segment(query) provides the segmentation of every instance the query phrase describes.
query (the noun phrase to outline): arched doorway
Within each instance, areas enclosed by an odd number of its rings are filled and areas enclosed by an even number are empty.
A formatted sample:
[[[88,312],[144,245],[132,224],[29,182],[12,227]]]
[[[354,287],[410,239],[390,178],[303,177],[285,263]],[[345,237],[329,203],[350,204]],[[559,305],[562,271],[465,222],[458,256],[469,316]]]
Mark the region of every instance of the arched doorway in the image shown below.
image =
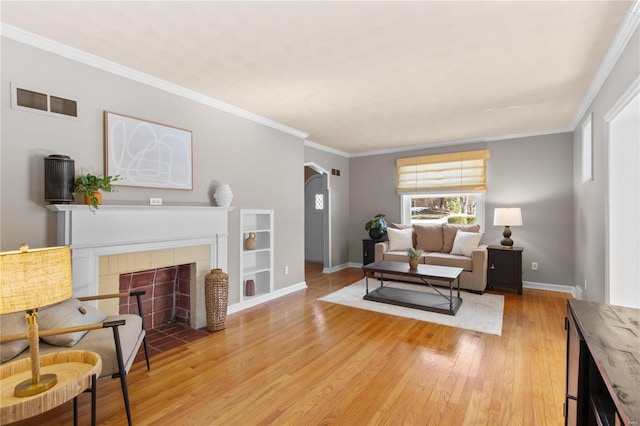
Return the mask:
[[[319,166],[313,163],[305,163],[305,261],[322,263],[325,270],[331,267],[330,247],[331,243],[330,238],[330,195],[329,176],[328,172]]]

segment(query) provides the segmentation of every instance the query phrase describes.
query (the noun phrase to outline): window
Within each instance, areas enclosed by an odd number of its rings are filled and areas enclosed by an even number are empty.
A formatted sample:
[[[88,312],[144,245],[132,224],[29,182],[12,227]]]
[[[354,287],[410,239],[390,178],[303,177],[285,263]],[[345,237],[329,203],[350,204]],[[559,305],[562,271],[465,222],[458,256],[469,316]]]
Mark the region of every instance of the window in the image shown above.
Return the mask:
[[[482,230],[484,227],[484,193],[450,193],[446,194],[430,193],[402,195],[402,204],[401,208],[402,214],[402,220],[403,224],[432,223],[471,224],[479,224]]]
[[[421,223],[441,223],[478,224],[484,230],[484,193],[486,189],[486,160],[490,158],[489,150],[471,151],[397,159],[397,190],[401,197],[402,222],[406,224]]]
[[[582,184],[593,180],[593,176],[592,169],[593,171],[592,160],[592,152],[593,148],[592,141],[592,113],[585,121],[582,126]]]
[[[324,210],[324,198],[323,194],[319,193],[321,194],[315,194],[315,203],[314,208],[315,206],[315,211],[320,211]]]

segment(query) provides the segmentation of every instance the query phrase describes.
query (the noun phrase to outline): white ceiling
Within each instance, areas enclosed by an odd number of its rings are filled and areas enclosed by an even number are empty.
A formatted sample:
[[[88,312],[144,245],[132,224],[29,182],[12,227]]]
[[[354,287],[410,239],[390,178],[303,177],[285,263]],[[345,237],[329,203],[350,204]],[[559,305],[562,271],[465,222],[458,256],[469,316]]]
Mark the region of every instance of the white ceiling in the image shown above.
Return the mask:
[[[309,134],[308,140],[349,154],[523,134],[549,132],[570,128],[591,83],[632,3],[628,1],[546,1],[302,2],[112,2],[21,2],[1,1],[1,22],[55,41],[227,103]]]

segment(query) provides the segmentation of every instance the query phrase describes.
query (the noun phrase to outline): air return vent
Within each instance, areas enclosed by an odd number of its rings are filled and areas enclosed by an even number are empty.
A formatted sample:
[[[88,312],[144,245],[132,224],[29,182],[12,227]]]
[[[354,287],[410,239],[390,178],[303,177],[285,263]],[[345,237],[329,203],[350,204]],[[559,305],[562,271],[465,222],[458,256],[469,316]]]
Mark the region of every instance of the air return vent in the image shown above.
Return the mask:
[[[78,106],[77,101],[54,95],[45,93],[44,91],[26,87],[12,83],[12,108],[48,114],[71,118],[78,118]]]

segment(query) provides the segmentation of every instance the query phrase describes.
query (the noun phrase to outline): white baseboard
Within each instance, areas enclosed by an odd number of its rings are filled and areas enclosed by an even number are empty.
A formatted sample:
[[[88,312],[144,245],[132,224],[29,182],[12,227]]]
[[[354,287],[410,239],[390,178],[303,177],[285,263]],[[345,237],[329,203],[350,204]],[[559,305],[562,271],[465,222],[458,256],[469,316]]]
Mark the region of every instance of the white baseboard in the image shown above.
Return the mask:
[[[346,263],[329,268],[323,268],[323,273],[331,273],[339,271],[344,269],[351,268],[361,268],[362,264],[355,263],[351,262],[347,263]]]
[[[306,282],[302,282],[282,289],[276,290],[268,294],[252,297],[251,299],[228,306],[227,310],[227,314],[235,313],[249,308],[284,296],[307,288]]]
[[[577,299],[577,292],[580,291],[578,287],[554,284],[535,282],[527,281],[523,281],[523,287],[526,288],[542,290],[573,294],[571,295]]]

